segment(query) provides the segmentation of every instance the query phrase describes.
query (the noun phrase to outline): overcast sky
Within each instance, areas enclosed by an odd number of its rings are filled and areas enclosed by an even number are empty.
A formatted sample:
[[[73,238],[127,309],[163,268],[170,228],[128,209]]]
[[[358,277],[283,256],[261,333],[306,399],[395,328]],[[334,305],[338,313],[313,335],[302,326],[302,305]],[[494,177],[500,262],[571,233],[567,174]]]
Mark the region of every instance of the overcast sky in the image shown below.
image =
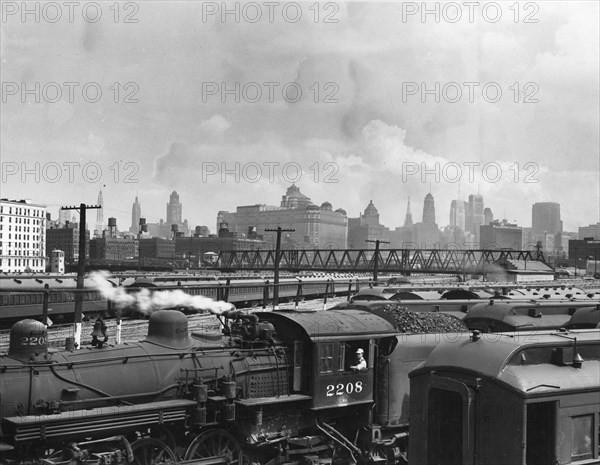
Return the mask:
[[[478,5],[428,3],[429,13],[423,16],[422,3],[290,2],[227,3],[231,11],[223,16],[221,2],[140,2],[27,3],[30,13],[24,14],[22,2],[2,2],[1,47],[2,110],[1,120],[2,197],[31,199],[49,206],[54,218],[60,205],[95,202],[100,189],[104,190],[105,218],[116,216],[121,230],[131,223],[131,205],[137,192],[148,222],[164,219],[169,193],[177,189],[183,204],[183,215],[193,225],[208,225],[214,233],[217,211],[255,203],[278,205],[291,180],[318,205],[326,201],[356,217],[372,199],[387,227],[401,226],[410,194],[414,221],[421,221],[424,194],[431,192],[435,199],[437,224],[447,226],[450,200],[480,192],[496,217],[531,226],[531,204],[542,201],[560,202],[565,231],[600,221],[599,94],[599,2],[482,2]]]

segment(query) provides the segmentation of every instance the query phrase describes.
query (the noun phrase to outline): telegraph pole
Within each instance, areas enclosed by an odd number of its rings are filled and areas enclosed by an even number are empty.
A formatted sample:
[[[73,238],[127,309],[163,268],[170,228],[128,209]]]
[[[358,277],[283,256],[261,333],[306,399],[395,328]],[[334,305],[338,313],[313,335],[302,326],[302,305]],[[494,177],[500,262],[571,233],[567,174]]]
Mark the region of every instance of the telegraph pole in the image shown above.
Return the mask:
[[[366,242],[368,242],[375,243],[375,247],[374,266],[373,278],[374,284],[377,282],[378,276],[378,262],[380,246],[380,243],[384,243],[389,244],[389,241],[385,241],[377,239],[378,240],[366,240]]]
[[[75,347],[80,348],[82,324],[82,309],[86,255],[85,250],[86,228],[86,209],[98,209],[103,208],[99,205],[88,205],[81,203],[79,207],[73,206],[65,207],[61,207],[61,210],[78,210],[80,214],[79,235],[79,252],[77,274],[77,291],[75,294],[74,329]]]
[[[277,232],[276,245],[275,259],[274,270],[274,280],[273,303],[274,309],[277,309],[278,305],[279,291],[279,269],[281,257],[281,232],[295,232],[295,229],[282,229],[280,226],[276,229],[265,229],[265,232]]]

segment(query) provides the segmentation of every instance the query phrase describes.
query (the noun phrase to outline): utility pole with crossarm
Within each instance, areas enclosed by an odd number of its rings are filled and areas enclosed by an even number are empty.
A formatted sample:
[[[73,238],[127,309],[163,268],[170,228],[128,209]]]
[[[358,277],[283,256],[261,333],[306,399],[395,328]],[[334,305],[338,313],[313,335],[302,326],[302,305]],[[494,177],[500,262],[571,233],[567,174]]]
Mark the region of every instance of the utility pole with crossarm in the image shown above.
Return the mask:
[[[279,269],[281,257],[281,232],[295,232],[295,229],[282,229],[280,226],[276,229],[265,229],[265,232],[277,232],[276,245],[275,259],[274,268],[274,281],[273,300],[273,304],[275,310],[278,306],[279,292]]]
[[[389,241],[385,241],[377,239],[378,240],[369,240],[369,239],[365,241],[368,242],[375,243],[374,267],[373,278],[374,284],[376,284],[378,277],[378,268],[379,250],[380,243],[384,243],[389,244]]]
[[[80,348],[82,324],[82,315],[83,295],[85,270],[86,252],[85,244],[86,236],[86,209],[101,209],[102,205],[88,205],[81,203],[79,207],[75,206],[61,207],[61,210],[78,210],[80,214],[79,233],[79,252],[77,274],[77,283],[75,297],[74,326],[74,331],[75,347]]]

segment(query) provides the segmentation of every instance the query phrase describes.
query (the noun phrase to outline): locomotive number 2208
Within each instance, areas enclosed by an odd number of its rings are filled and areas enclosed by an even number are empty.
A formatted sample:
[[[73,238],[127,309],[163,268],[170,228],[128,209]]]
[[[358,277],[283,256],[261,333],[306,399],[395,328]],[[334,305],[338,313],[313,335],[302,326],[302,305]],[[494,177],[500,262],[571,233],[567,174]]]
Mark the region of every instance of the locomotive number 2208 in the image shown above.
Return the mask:
[[[328,385],[326,395],[327,397],[334,396],[340,396],[344,394],[351,394],[354,392],[358,393],[362,392],[363,388],[362,381],[358,381],[354,383],[348,383],[346,384],[340,383],[336,385]]]

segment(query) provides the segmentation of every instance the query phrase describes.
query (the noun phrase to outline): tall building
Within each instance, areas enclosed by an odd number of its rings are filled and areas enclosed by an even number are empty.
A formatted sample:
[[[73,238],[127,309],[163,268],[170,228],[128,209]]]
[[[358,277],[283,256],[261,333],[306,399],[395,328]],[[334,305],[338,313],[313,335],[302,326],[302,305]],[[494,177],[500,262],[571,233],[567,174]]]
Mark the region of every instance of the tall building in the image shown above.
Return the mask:
[[[48,257],[53,250],[60,250],[64,252],[64,260],[66,264],[76,263],[79,257],[79,224],[67,222],[65,225],[59,224],[58,227],[50,227],[46,229],[46,253]],[[86,229],[86,241],[85,245],[86,251],[86,256],[89,256],[89,246],[90,234]]]
[[[532,232],[534,240],[542,242],[542,247],[547,251],[558,251],[562,250],[562,222],[560,218],[560,204],[553,202],[539,202],[532,205]]]
[[[170,196],[170,199],[167,205],[166,223],[171,224],[180,224],[182,221],[182,205],[179,200],[179,196],[176,191],[173,191]]]
[[[348,218],[348,248],[360,249],[375,248],[375,244],[367,241],[373,241],[377,240],[389,242],[390,238],[390,229],[379,223],[379,214],[371,199],[363,214],[360,214],[358,218]]]
[[[435,210],[434,199],[431,193],[428,193],[425,197],[424,201],[423,212],[423,218],[422,222],[425,224],[436,224],[435,217]]]
[[[390,248],[395,249],[406,249],[413,248],[417,245],[414,243],[413,230],[413,222],[411,208],[410,196],[408,197],[407,208],[404,223],[402,227],[398,227],[391,231],[390,232]]]
[[[562,222],[560,218],[560,204],[553,202],[539,202],[532,205],[532,228],[533,234],[556,234],[562,232]]]
[[[100,207],[100,208],[96,210],[96,217],[97,215],[95,229],[96,231],[98,236],[102,236],[102,232],[104,228],[103,219],[103,211],[104,207],[103,196],[102,191],[100,191],[98,197],[97,203]]]
[[[520,250],[522,246],[522,229],[515,224],[511,224],[504,220],[501,222],[497,220],[480,226],[480,247],[483,249],[505,249]]]
[[[405,219],[403,227],[406,228],[412,228],[413,224],[412,214],[411,212],[410,195],[408,198],[407,209],[405,217]]]
[[[252,229],[257,235],[262,235],[267,243],[274,246],[276,233],[272,232],[265,232],[265,229],[272,229],[280,226],[286,229],[294,229],[294,232],[286,232],[282,237],[282,247],[287,248],[347,248],[348,220],[346,212],[341,208],[334,211],[330,202],[324,202],[320,207],[312,203],[308,197],[301,193],[297,186],[292,185],[287,190],[279,206],[261,204],[238,206],[235,212],[219,211],[217,218],[217,232],[224,225],[239,238],[243,237]]]
[[[16,200],[0,199],[0,272],[44,272],[46,268],[46,236],[45,232],[46,214],[46,206],[32,203],[28,200]]]
[[[459,228],[464,231],[465,230],[466,212],[466,203],[462,200],[452,200],[450,208],[450,223],[449,221],[450,228],[454,229]]]
[[[141,206],[138,200],[138,198],[136,195],[135,200],[135,201],[132,206],[132,221],[130,229],[131,234],[138,234],[140,226],[139,225],[139,221],[141,217]]]
[[[59,207],[58,214],[58,218],[57,222],[61,224],[65,224],[70,221],[72,213],[72,211],[68,210],[63,210],[63,209]]]
[[[161,219],[156,223],[147,223],[148,233],[148,237],[156,237],[166,239],[173,239],[176,234],[187,236],[190,234],[190,230],[187,219],[182,222],[182,204],[176,191],[173,191],[170,195],[166,210],[167,217],[166,221]]]
[[[578,230],[578,239],[592,238],[596,240],[600,240],[600,223],[594,224],[596,225],[590,224],[589,226],[579,227]]]
[[[436,223],[435,222],[435,208],[434,199],[431,193],[429,193],[425,196],[423,210],[423,221],[414,225],[414,238],[420,248],[438,248],[440,245],[440,232]]]
[[[479,194],[472,194],[469,195],[466,213],[466,222],[465,227],[467,231],[474,235],[475,242],[479,244],[480,225],[484,223],[484,207],[483,196]]]
[[[487,225],[491,224],[494,220],[493,213],[491,209],[492,208],[486,207],[484,210],[484,220],[483,225]]]

